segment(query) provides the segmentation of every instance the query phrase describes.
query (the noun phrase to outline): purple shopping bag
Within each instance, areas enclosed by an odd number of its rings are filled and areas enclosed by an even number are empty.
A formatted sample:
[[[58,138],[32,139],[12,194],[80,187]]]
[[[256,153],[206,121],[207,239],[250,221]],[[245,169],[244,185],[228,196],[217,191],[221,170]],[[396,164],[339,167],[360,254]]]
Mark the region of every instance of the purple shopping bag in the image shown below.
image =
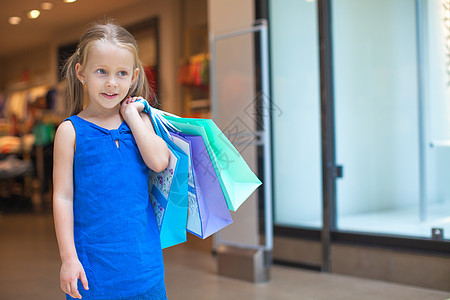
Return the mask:
[[[189,141],[191,146],[191,156],[192,168],[195,186],[196,197],[198,205],[198,215],[201,225],[201,233],[197,230],[190,230],[188,231],[204,239],[230,224],[233,222],[224,196],[221,187],[202,137],[200,136],[178,133],[170,133],[174,135],[178,135]]]

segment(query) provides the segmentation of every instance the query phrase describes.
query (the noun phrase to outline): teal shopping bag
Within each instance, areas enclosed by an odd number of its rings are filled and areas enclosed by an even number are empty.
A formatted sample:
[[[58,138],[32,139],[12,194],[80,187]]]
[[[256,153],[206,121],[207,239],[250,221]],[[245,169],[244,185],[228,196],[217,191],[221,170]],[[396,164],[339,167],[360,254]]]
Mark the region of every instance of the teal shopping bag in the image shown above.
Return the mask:
[[[188,171],[189,165],[188,157],[168,136],[162,125],[150,112],[149,115],[152,120],[156,134],[162,138],[166,143],[170,151],[170,158],[168,167],[161,172],[150,172],[150,197],[160,231],[161,245],[163,249],[186,241],[187,237],[186,230],[188,206]]]
[[[236,211],[239,207],[262,183],[251,170],[241,155],[228,139],[211,119],[182,118],[174,116],[163,115],[163,117],[180,131],[185,134],[200,135],[203,139],[207,150],[207,154],[211,160],[228,206],[230,210]]]

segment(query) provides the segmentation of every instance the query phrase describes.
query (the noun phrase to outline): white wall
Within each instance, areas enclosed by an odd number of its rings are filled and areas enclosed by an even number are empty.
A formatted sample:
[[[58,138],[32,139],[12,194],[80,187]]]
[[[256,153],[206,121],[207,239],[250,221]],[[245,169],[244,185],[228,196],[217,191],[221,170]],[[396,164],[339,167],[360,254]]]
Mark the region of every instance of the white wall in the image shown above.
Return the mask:
[[[228,39],[218,43],[218,64],[220,76],[218,82],[218,89],[219,99],[217,124],[223,130],[234,123],[237,116],[246,124],[250,125],[254,123],[243,111],[255,99],[254,86],[254,62],[253,42],[248,35],[234,39]],[[208,24],[210,32],[216,35],[251,26],[254,19],[254,0],[208,0]],[[220,239],[224,241],[255,245],[259,244],[256,192],[232,215],[234,223],[220,232]],[[256,171],[256,150],[250,147],[240,153],[253,170]]]
[[[210,31],[217,35],[239,29],[247,27],[253,24],[254,18],[254,1],[248,0],[208,0],[208,23]]]

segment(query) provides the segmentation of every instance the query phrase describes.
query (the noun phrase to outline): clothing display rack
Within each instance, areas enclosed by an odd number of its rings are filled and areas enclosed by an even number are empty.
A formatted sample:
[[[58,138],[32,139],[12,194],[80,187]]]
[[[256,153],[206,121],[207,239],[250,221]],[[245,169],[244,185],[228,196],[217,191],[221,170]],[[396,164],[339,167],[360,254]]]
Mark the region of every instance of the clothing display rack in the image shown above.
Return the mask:
[[[184,57],[181,62],[178,73],[178,82],[183,88],[183,116],[189,116],[210,118],[210,103],[209,84],[210,55],[208,52],[208,36],[206,27],[197,27],[199,28],[186,29],[184,39]]]
[[[52,145],[55,129],[61,120],[60,116],[63,109],[58,97],[58,90],[47,84],[32,85],[28,84],[20,84],[0,94],[0,177],[1,181],[0,210],[7,212],[32,209],[39,210],[48,206],[51,201],[44,193],[50,192]]]

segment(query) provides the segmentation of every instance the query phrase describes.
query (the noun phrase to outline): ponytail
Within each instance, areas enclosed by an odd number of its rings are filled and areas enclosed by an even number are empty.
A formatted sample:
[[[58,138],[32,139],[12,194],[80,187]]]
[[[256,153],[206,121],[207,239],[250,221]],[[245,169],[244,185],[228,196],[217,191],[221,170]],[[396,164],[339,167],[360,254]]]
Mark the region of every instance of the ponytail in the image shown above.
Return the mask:
[[[84,104],[84,89],[82,83],[77,79],[75,67],[79,60],[78,50],[66,61],[63,71],[66,86],[65,89],[66,109],[66,113],[70,116],[75,115],[82,111]]]

